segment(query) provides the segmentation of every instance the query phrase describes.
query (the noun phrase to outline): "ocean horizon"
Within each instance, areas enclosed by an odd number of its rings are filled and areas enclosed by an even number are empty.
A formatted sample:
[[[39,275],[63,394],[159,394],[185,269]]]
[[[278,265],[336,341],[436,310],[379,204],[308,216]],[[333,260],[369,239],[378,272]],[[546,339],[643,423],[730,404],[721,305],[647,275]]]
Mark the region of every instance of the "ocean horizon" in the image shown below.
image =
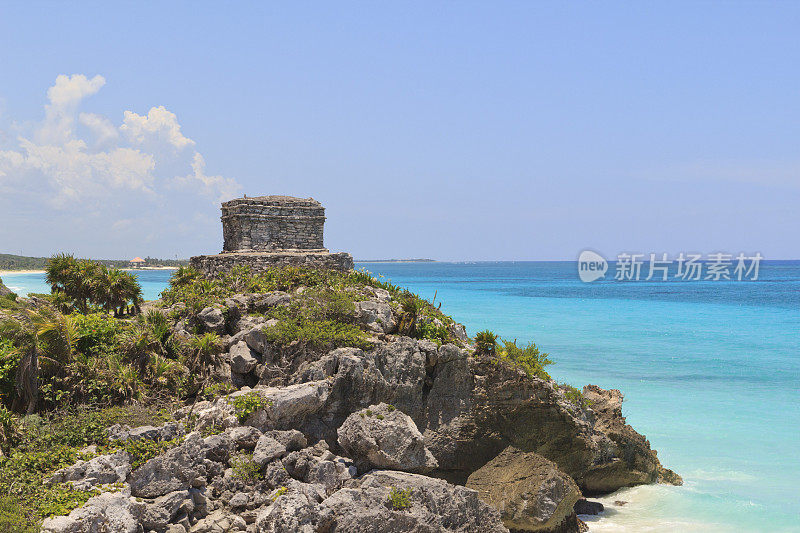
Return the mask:
[[[575,261],[545,261],[359,263],[355,265],[441,304],[443,311],[466,325],[469,335],[488,328],[504,338],[525,342],[533,341],[556,362],[548,369],[555,380],[578,386],[592,384],[621,390],[625,396],[622,412],[633,427],[648,438],[663,464],[683,476],[684,486],[651,485],[625,489],[598,499],[607,506],[600,517],[585,517],[592,531],[800,531],[800,503],[796,496],[796,480],[800,475],[798,431],[800,416],[800,261],[763,261],[758,281],[658,281],[620,282],[609,279],[584,284],[578,279]],[[21,294],[49,292],[43,274],[4,274],[3,283]],[[154,299],[165,288],[172,271],[136,271],[146,299]]]

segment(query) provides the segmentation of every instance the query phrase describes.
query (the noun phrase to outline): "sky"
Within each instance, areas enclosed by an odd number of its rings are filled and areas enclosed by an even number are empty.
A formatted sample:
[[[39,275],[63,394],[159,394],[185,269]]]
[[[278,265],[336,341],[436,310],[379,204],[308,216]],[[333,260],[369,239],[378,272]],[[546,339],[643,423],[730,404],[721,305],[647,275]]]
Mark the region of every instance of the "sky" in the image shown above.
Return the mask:
[[[442,260],[573,260],[586,247],[612,257],[621,252],[759,252],[767,259],[800,259],[800,3],[794,2],[234,2],[0,2],[0,252],[40,256],[63,251],[96,258],[179,257],[218,252],[222,247],[219,202],[243,195],[282,194],[319,199],[326,208],[325,245],[333,251],[350,251],[357,259],[427,257]]]

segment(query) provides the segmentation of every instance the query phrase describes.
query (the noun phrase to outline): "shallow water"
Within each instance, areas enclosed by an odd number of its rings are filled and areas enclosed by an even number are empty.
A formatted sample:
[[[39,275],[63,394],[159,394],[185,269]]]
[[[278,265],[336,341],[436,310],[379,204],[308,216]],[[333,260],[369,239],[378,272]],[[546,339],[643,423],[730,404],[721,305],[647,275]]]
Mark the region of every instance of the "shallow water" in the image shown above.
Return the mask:
[[[663,463],[683,476],[684,487],[650,486],[625,489],[601,499],[608,509],[601,517],[588,518],[591,531],[800,531],[800,502],[796,489],[800,466],[800,262],[770,262],[763,265],[759,282],[596,282],[586,285],[577,280],[574,263],[534,262],[503,262],[499,263],[375,263],[358,265],[429,298],[442,303],[442,310],[466,325],[470,335],[486,327],[511,340],[534,341],[557,362],[549,369],[554,378],[578,386],[591,383],[624,391],[624,413],[631,424],[648,437]],[[155,298],[165,286],[172,271],[138,271],[147,299]],[[2,278],[7,285],[32,292],[46,292],[42,274],[12,274]],[[629,502],[623,506],[613,505],[618,500]]]

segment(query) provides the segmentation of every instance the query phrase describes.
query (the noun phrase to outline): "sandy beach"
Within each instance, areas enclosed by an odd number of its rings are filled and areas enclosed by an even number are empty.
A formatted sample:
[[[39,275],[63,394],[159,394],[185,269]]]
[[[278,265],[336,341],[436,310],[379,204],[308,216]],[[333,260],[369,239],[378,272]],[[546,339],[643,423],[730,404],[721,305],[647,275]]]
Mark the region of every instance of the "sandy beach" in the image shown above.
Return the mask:
[[[45,270],[0,270],[0,278],[7,275],[22,274],[32,274],[45,273]]]
[[[0,270],[0,279],[4,276],[10,275],[25,274],[44,274],[46,270]],[[126,268],[120,269],[133,272],[151,270],[175,270],[179,267],[167,266],[161,266],[159,267],[147,267],[132,269]]]

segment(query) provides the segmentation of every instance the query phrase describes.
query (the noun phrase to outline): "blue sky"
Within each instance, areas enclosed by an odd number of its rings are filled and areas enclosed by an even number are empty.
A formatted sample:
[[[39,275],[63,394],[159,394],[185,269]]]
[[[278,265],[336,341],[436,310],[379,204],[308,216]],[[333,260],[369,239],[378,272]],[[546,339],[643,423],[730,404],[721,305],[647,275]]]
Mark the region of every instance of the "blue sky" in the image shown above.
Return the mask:
[[[218,200],[245,193],[313,196],[327,206],[326,246],[361,258],[430,257],[446,260],[573,259],[587,246],[613,256],[620,252],[760,252],[768,259],[800,257],[800,4],[789,2],[607,2],[233,3],[44,3],[2,2],[0,16],[0,251],[41,256],[64,250],[95,257],[186,256],[221,250]]]

